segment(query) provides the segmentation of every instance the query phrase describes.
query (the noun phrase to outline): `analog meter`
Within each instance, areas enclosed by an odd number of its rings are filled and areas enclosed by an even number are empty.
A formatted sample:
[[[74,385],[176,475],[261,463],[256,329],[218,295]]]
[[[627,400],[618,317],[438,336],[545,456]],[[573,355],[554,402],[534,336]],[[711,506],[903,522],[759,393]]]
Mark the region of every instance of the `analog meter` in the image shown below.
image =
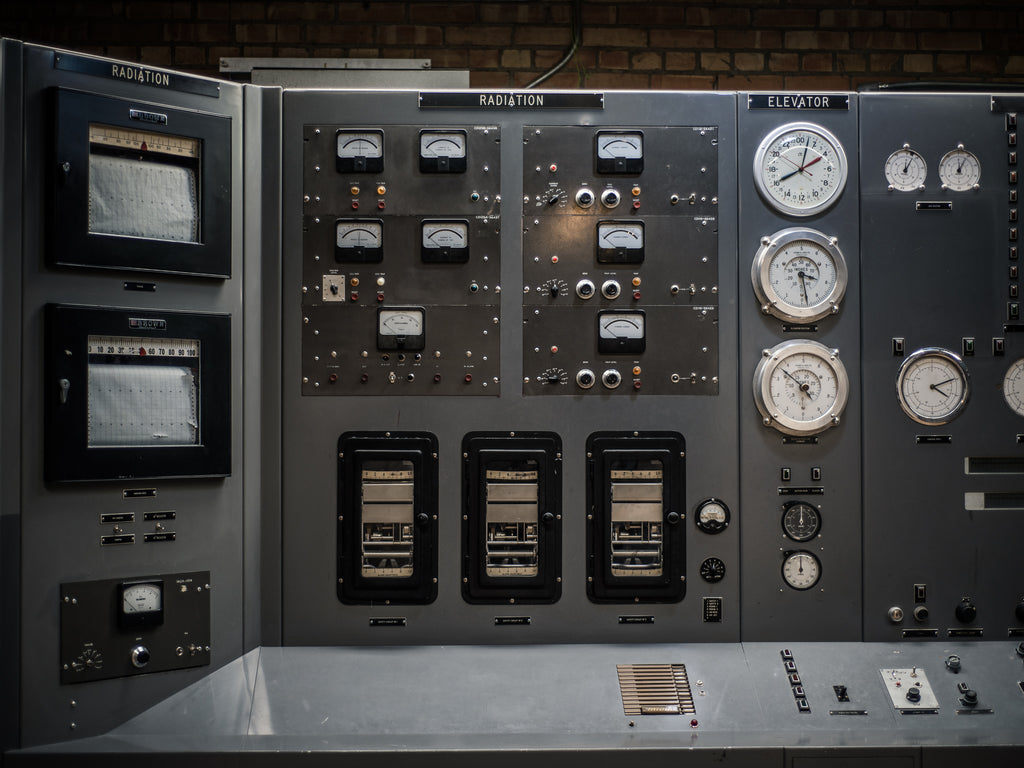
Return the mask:
[[[786,536],[795,541],[802,542],[812,539],[819,534],[821,526],[821,520],[818,510],[809,503],[802,501],[790,501],[783,506],[782,527]]]
[[[409,350],[414,351],[423,350],[425,343],[425,336],[424,332],[425,316],[424,309],[419,307],[385,308],[378,309],[377,338],[377,347],[381,350]]]
[[[810,589],[818,583],[821,575],[821,564],[815,555],[805,549],[786,553],[782,565],[782,575],[786,584],[795,590],[805,590]]]
[[[596,136],[596,169],[598,173],[613,173],[640,174],[644,168],[643,143],[643,133],[637,132],[599,131]]]
[[[958,144],[957,148],[946,153],[940,161],[938,170],[939,178],[943,188],[957,192],[980,188],[981,167],[980,162],[976,155],[965,149],[963,144]]]
[[[849,381],[845,368],[838,357],[838,353],[815,341],[803,340],[789,340],[765,351],[755,370],[753,384],[754,400],[766,426],[770,426],[787,435],[800,436],[814,435],[838,424],[849,395]]]
[[[645,349],[645,314],[641,311],[605,311],[598,314],[598,351],[602,354],[629,353],[642,353]]]
[[[467,221],[424,221],[421,230],[421,260],[426,263],[466,263],[469,258],[469,229]]]
[[[340,263],[378,263],[382,261],[383,225],[381,220],[346,220],[338,219],[336,225],[335,259]]]
[[[118,586],[118,623],[123,628],[153,627],[163,624],[164,617],[163,596],[163,580],[152,580],[125,582]]]
[[[644,227],[643,222],[637,221],[624,222],[604,221],[597,224],[597,262],[607,264],[633,264],[642,263],[645,255],[644,244]]]
[[[701,502],[698,506],[694,517],[696,526],[704,533],[713,534],[721,533],[728,527],[730,520],[730,512],[725,503],[718,499],[710,498]]]
[[[848,173],[846,156],[841,144],[835,136],[822,127],[814,124],[797,122],[783,125],[766,135],[756,150],[753,167],[755,185],[767,203],[782,214],[803,217],[820,213],[833,205],[844,189]]]
[[[466,134],[465,130],[425,130],[420,133],[419,165],[420,171],[426,173],[460,173],[465,172],[467,167]]]
[[[906,358],[900,366],[897,378],[897,394],[901,408],[912,420],[925,425],[938,425],[947,423],[957,416],[966,405],[970,394],[969,375],[961,358],[949,350],[931,347],[917,350]]]
[[[383,132],[379,130],[365,131],[338,130],[337,135],[336,160],[336,169],[340,172],[382,172],[384,165],[384,141]]]
[[[1002,389],[1003,397],[1010,408],[1019,416],[1024,416],[1024,357],[1014,362],[1004,375]]]
[[[890,191],[924,191],[927,174],[927,165],[923,157],[908,144],[904,144],[901,149],[896,150],[887,158],[884,168],[885,177]]]
[[[751,274],[753,288],[763,312],[790,323],[808,323],[837,312],[847,286],[848,272],[845,260],[835,237],[828,237],[817,230],[796,227],[783,230],[763,239],[752,265]]]

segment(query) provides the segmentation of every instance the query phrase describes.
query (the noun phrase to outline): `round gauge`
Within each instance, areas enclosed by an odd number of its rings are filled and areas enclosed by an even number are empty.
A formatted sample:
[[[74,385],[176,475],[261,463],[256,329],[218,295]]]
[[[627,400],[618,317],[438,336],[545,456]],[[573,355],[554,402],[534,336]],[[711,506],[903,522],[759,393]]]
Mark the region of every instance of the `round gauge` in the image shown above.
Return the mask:
[[[716,534],[720,533],[728,527],[730,520],[730,511],[724,502],[714,498],[710,498],[703,501],[698,505],[695,516],[696,527],[705,533]]]
[[[780,213],[793,216],[810,216],[826,210],[836,201],[844,189],[847,178],[847,160],[842,146],[835,136],[819,125],[798,122],[783,125],[765,136],[756,150],[753,166],[755,184],[766,201]]]
[[[819,534],[821,526],[821,519],[817,509],[807,502],[799,501],[790,501],[783,506],[782,527],[785,534],[794,541],[803,542],[812,539]]]
[[[763,423],[785,434],[799,436],[817,434],[838,423],[848,398],[849,390],[848,376],[836,350],[831,350],[818,342],[806,340],[790,340],[765,351],[754,373],[753,387],[755,403],[763,418]]]
[[[770,314],[786,322],[799,323],[812,322],[837,312],[847,286],[848,272],[844,256],[837,245],[837,239],[812,229],[793,227],[764,238],[752,264],[751,277],[754,290],[763,312]]]
[[[339,220],[336,225],[336,246],[340,249],[381,249],[382,237],[382,223],[374,221],[347,221]]]
[[[917,152],[910,148],[909,144],[904,144],[902,148],[893,152],[885,162],[884,170],[890,191],[923,191],[925,187],[925,180],[927,176],[927,165],[923,157]]]
[[[712,583],[716,583],[720,581],[724,578],[726,570],[725,564],[720,558],[714,557],[709,557],[700,564],[699,571],[701,578],[707,582]]]
[[[466,154],[466,137],[464,132],[458,131],[453,132],[435,131],[423,131],[420,135],[420,158],[463,158]]]
[[[940,161],[938,171],[939,178],[943,188],[955,191],[965,191],[979,188],[980,184],[981,170],[980,162],[976,155],[965,149],[963,144],[958,144],[957,148],[945,154]]]
[[[906,414],[916,422],[926,425],[938,425],[947,423],[958,415],[966,405],[969,395],[969,375],[960,357],[950,351],[939,348],[923,348],[909,355],[900,366],[897,378],[897,393],[900,405]]]
[[[1017,359],[1010,367],[1004,375],[1002,389],[1004,399],[1009,406],[1017,415],[1024,416],[1024,359]]]
[[[821,577],[821,564],[815,555],[807,551],[800,550],[786,554],[782,566],[782,576],[787,585],[796,590],[806,590],[815,586]]]

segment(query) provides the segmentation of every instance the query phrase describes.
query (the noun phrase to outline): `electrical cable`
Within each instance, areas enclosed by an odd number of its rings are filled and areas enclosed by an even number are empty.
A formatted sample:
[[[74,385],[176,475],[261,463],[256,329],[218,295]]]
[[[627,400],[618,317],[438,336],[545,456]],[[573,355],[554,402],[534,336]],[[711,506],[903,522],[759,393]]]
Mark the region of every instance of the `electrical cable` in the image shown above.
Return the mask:
[[[560,61],[549,70],[525,86],[526,90],[532,88],[542,83],[558,72],[570,61],[577,51],[581,42],[582,30],[582,0],[573,0],[573,6],[571,23],[572,27],[572,42],[569,49]]]

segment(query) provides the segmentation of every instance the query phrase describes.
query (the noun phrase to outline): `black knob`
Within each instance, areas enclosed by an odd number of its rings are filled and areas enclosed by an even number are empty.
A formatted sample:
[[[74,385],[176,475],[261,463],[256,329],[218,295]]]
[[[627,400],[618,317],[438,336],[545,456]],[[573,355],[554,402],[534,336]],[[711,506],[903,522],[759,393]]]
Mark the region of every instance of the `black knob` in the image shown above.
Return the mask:
[[[673,511],[669,512],[666,518],[669,524],[675,525],[679,522],[680,516],[678,512]]]
[[[420,527],[424,527],[429,523],[429,518],[427,514],[422,512],[417,515],[416,519],[417,523]]]
[[[544,523],[549,525],[555,520],[553,513],[549,512],[545,512],[542,517]]]
[[[960,623],[969,624],[975,620],[977,613],[977,609],[974,603],[965,597],[956,608],[955,613],[956,618]]]
[[[921,693],[919,688],[913,685],[907,692],[906,696],[907,700],[913,703],[918,703],[921,699]]]
[[[549,292],[551,297],[557,297],[559,294],[559,287],[556,283],[549,286]]]
[[[978,700],[978,695],[976,691],[972,689],[969,689],[963,692],[962,700],[963,704],[970,706],[976,705]]]

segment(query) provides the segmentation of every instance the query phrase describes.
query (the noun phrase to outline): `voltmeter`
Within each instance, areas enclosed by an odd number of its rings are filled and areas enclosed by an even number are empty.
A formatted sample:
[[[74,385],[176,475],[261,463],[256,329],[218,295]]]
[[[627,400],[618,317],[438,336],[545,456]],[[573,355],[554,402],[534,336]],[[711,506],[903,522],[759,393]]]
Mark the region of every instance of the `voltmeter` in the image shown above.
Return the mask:
[[[425,343],[425,313],[423,307],[403,307],[399,308],[383,307],[378,310],[377,335],[377,347],[381,350],[407,350],[414,351],[423,350]]]
[[[467,170],[466,130],[425,130],[420,132],[419,153],[419,168],[422,173],[461,173]]]
[[[643,133],[639,131],[599,131],[596,135],[595,143],[596,169],[597,173],[638,174],[644,170]]]
[[[602,354],[629,353],[642,353],[646,348],[645,313],[638,310],[610,310],[599,313],[598,318],[598,351]]]
[[[381,220],[363,220],[337,219],[336,226],[335,259],[340,263],[378,263],[382,261],[383,253],[383,224]]]
[[[640,221],[619,222],[615,221],[604,221],[597,224],[597,246],[596,257],[598,263],[611,264],[633,264],[642,263],[645,255],[644,242],[644,224]]]
[[[437,221],[431,220],[422,222],[421,233],[421,258],[424,263],[466,263],[469,258],[469,226],[466,220],[450,221]]]
[[[337,135],[336,160],[336,169],[340,172],[382,172],[384,167],[384,136],[381,130],[338,130]]]
[[[123,628],[154,627],[164,623],[163,581],[159,579],[124,582],[118,586],[118,624]]]

